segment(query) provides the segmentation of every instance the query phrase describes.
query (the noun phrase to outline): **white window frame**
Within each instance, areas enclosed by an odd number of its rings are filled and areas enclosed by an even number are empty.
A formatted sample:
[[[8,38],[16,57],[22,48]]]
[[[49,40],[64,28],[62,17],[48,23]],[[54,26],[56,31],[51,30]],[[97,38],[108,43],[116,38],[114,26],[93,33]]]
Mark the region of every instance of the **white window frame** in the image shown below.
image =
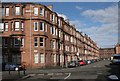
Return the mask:
[[[40,15],[43,16],[44,16],[44,10],[45,12],[44,8],[40,7]]]
[[[38,53],[35,53],[34,56],[34,62],[36,65],[39,61],[39,58]]]
[[[4,23],[0,23],[0,31],[4,31]]]
[[[5,8],[5,15],[8,16],[9,16],[9,8]]]
[[[51,14],[51,19],[53,23],[55,19],[55,15],[53,14]]]
[[[40,44],[40,48],[41,47],[44,47],[44,43],[44,38],[42,37],[39,38],[40,39],[42,38],[43,40],[42,42],[40,41],[42,40],[39,40]],[[43,45],[43,46],[41,46],[41,43],[42,43]]]
[[[15,23],[11,22],[11,27],[12,25],[11,30],[14,31],[14,24]]]
[[[38,31],[38,23],[39,22],[34,22],[34,31]],[[37,23],[37,29],[35,28],[36,24]]]
[[[47,32],[47,30],[48,24],[46,22],[45,27],[45,32]]]
[[[44,53],[40,53],[40,59],[39,57],[40,61],[41,65],[43,63],[45,63],[45,57]]]
[[[8,31],[8,23],[9,22],[5,23],[5,31]]]
[[[59,17],[58,21],[58,25],[60,28],[61,24],[61,21]]]
[[[24,31],[24,22],[22,22],[21,25],[21,31]]]
[[[52,44],[53,49],[55,49],[55,39],[54,41],[53,39]]]
[[[15,13],[16,15],[20,15],[20,7],[15,7]]]
[[[19,42],[19,38],[14,38],[14,45],[15,47],[19,46]],[[18,42],[18,43],[16,43],[16,39]]]
[[[21,46],[24,47],[24,38],[21,38]]]
[[[40,22],[40,31],[43,31],[44,31],[44,22]],[[41,26],[42,26],[42,30],[41,30]]]
[[[34,9],[34,16],[38,16],[38,8],[36,6]]]
[[[18,22],[15,22],[15,31],[19,31],[20,26],[20,22],[16,21]]]
[[[39,47],[38,46],[38,41],[38,37],[35,37],[34,36],[34,47]],[[35,38],[37,39],[37,41],[35,41]],[[36,43],[37,45],[37,46],[35,46]]]

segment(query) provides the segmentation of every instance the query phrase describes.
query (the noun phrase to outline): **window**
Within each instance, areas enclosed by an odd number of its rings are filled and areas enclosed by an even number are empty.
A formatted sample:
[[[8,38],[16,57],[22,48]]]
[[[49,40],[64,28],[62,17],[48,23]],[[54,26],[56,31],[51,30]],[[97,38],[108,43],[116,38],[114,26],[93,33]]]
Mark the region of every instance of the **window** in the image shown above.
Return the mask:
[[[34,63],[38,63],[38,53],[37,53],[35,54],[34,55]]]
[[[52,13],[51,18],[52,22],[54,22],[54,19],[55,15],[53,14]]]
[[[55,49],[55,40],[53,40],[52,45],[53,49]]]
[[[4,23],[0,23],[0,31],[4,31]]]
[[[34,46],[37,47],[38,47],[38,37],[35,37],[34,40]]]
[[[38,22],[34,22],[34,31],[38,31]]]
[[[20,15],[20,7],[16,7],[15,9],[16,13],[15,11],[16,15]]]
[[[56,28],[52,27],[51,28],[51,34],[53,34],[54,36],[55,32],[54,29]]]
[[[47,32],[47,26],[48,26],[46,22],[45,27],[45,32]]]
[[[38,16],[38,8],[34,8],[34,16]]]
[[[14,31],[14,25],[12,21],[11,23],[11,27],[12,25],[11,30]]]
[[[9,16],[9,8],[6,8],[5,13],[6,11],[5,15],[8,16]]]
[[[22,24],[21,29],[23,32],[24,30],[24,23],[22,21],[21,26]]]
[[[56,48],[57,50],[59,45],[57,44],[59,44],[57,40],[56,41]]]
[[[43,53],[40,53],[40,63],[44,63],[45,62],[44,55]]]
[[[62,31],[59,31],[59,38],[61,35],[60,36],[61,32]]]
[[[15,31],[19,31],[20,23],[19,22],[15,22]]]
[[[8,23],[5,23],[5,31],[8,31]]]
[[[43,16],[44,16],[44,8],[40,8],[40,15]]]
[[[19,46],[19,38],[14,38],[14,46]]]
[[[56,27],[56,37],[58,35],[58,31]]]
[[[8,43],[8,39],[6,37],[4,40],[4,47],[7,47]]]
[[[40,22],[40,31],[44,31],[44,23],[42,22]]]
[[[21,38],[21,46],[24,47],[24,38]]]
[[[40,37],[40,46],[44,46],[44,41],[42,37]]]
[[[58,19],[58,26],[62,25],[61,24],[60,19]]]

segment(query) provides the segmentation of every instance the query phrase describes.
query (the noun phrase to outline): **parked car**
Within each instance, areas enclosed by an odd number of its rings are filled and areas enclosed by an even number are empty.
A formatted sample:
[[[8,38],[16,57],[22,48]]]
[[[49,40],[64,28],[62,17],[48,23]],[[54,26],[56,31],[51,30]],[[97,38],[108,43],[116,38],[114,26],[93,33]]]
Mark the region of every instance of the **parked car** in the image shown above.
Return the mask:
[[[82,66],[86,64],[85,61],[81,60],[79,61],[78,61],[80,66]]]
[[[5,70],[10,71],[8,70],[13,71],[24,70],[24,68],[20,65],[19,65],[12,63],[3,63],[2,67],[2,71],[3,70],[7,71]]]
[[[87,60],[87,64],[90,64],[91,62],[91,60]]]
[[[119,64],[120,66],[120,54],[113,54],[113,59],[111,60],[112,64]]]
[[[71,61],[69,62],[68,63],[68,67],[74,67],[79,66],[79,65],[78,61]]]

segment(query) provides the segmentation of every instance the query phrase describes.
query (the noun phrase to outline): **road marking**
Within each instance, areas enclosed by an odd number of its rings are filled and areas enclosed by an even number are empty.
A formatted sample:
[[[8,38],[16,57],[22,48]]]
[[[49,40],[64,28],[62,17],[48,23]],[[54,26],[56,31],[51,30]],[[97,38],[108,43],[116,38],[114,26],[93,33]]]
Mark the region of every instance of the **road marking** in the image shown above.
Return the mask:
[[[70,72],[68,76],[63,79],[65,79],[69,78],[71,75],[71,74]]]
[[[48,75],[53,75],[53,73],[48,73]]]

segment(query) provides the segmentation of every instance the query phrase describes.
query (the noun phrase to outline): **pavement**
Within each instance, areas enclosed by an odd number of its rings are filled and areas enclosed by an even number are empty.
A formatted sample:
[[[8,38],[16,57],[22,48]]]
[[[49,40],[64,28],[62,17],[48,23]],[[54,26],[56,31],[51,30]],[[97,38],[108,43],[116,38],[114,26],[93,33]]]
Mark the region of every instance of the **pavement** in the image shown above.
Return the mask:
[[[58,72],[56,70],[64,69],[64,67],[59,67],[61,66],[57,67],[52,67],[44,68],[30,69],[26,69],[25,73],[24,75],[24,71],[2,71],[0,75],[2,76],[1,80],[2,78],[2,81],[10,81],[8,80],[13,81],[14,81],[22,79],[25,79],[29,77],[34,76],[34,73],[37,73],[39,75],[46,75],[44,74],[51,75],[57,75],[53,73],[49,73],[50,71],[54,71]],[[59,75],[62,73],[58,74]]]

